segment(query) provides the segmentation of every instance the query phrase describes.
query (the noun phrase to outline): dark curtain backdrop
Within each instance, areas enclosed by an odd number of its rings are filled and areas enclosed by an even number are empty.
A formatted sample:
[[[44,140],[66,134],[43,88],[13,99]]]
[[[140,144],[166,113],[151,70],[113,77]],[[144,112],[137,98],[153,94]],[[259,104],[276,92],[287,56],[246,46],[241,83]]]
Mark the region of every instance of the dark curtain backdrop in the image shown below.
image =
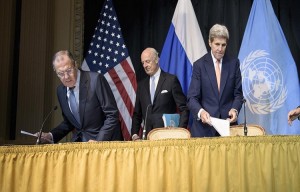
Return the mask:
[[[135,69],[138,81],[145,77],[146,75],[140,62],[140,55],[144,48],[149,47],[154,47],[161,52],[176,6],[178,0],[114,0],[113,2],[127,47]],[[209,28],[216,23],[223,24],[228,27],[230,38],[226,52],[233,56],[238,56],[239,50],[251,8],[253,0],[192,0],[192,2],[207,49],[209,50],[208,41]],[[294,0],[271,0],[275,13],[280,23],[297,66],[299,75],[300,63],[300,1]],[[104,0],[85,0],[84,21],[84,53],[86,53],[98,19],[101,11]]]

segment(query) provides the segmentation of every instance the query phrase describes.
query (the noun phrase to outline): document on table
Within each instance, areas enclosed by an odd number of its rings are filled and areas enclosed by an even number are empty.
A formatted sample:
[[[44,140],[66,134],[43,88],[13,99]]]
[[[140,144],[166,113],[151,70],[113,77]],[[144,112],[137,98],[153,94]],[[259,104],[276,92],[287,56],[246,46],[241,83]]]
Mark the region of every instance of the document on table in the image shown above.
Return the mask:
[[[210,117],[211,119],[211,123],[212,125],[217,131],[221,136],[230,136],[230,124],[228,120],[221,119],[212,117]]]
[[[23,134],[35,137],[37,138],[38,136],[35,134],[25,131],[21,130],[21,134]],[[53,143],[53,141],[46,138],[42,136],[40,137],[47,141],[51,143]]]

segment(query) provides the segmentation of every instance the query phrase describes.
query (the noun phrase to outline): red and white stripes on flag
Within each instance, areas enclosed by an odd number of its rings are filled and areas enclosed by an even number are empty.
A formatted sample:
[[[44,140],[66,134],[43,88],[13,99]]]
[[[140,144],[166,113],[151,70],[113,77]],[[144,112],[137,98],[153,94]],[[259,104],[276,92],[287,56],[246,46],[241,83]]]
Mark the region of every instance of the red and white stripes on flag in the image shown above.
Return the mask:
[[[116,13],[111,0],[106,0],[104,3],[91,43],[82,65],[82,69],[85,70],[95,71],[104,74],[113,92],[119,110],[122,133],[125,140],[130,140],[130,132],[135,101],[137,85],[135,72],[125,44],[122,35],[120,26],[118,22]]]
[[[107,79],[115,97],[119,111],[122,132],[125,140],[130,140],[131,136],[130,135],[130,131],[132,123],[132,117],[134,109],[134,105],[136,96],[136,88],[137,88],[135,72],[129,56],[127,59],[123,61],[118,65],[117,65],[103,76]]]

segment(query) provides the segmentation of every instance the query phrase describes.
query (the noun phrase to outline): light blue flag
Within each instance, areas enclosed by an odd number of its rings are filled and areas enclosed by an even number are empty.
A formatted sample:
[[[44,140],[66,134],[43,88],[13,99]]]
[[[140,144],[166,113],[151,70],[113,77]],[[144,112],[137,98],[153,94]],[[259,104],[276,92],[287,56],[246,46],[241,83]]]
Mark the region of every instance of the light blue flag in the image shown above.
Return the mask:
[[[160,66],[164,71],[168,72],[177,76],[181,84],[184,93],[187,94],[188,89],[192,73],[192,67],[193,63],[207,53],[205,45],[192,4],[190,0],[178,0],[178,2],[173,16],[171,25],[168,32],[166,40],[164,44],[160,58]]]
[[[287,118],[288,112],[300,105],[300,96],[298,76],[296,66],[291,54],[283,32],[272,7],[270,0],[254,0],[244,35],[239,54],[239,58],[241,62],[242,83],[244,96],[246,100],[246,115],[248,124],[257,124],[266,129],[267,134],[299,134],[300,130],[299,121],[295,120],[291,126],[288,125]],[[244,122],[244,113],[242,108],[239,117],[239,123]]]

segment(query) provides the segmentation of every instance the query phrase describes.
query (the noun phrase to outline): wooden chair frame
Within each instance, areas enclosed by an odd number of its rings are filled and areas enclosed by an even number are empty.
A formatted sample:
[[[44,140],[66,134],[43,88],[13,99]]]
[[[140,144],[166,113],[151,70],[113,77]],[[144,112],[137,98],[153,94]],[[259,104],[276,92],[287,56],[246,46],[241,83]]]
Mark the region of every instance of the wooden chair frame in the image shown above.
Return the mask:
[[[164,128],[157,128],[153,129],[148,133],[147,138],[148,140],[152,140],[169,139],[179,139],[177,138],[187,139],[191,137],[191,135],[189,131],[187,129],[183,128],[166,127]]]
[[[247,136],[253,136],[266,135],[265,129],[260,126],[255,124],[247,124]],[[230,135],[233,136],[244,136],[244,124],[238,124],[240,125],[236,125],[230,126]]]

